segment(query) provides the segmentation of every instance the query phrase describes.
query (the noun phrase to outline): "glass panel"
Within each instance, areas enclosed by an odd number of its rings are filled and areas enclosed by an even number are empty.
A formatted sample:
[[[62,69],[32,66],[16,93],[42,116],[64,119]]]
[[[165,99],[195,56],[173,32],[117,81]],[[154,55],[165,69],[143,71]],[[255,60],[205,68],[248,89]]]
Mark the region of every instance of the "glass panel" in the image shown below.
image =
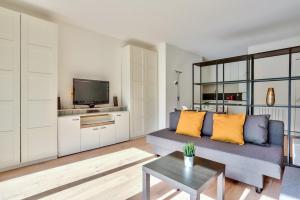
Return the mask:
[[[294,53],[296,54],[292,54],[292,76],[300,76],[300,53]]]
[[[218,82],[222,82],[223,80],[223,64],[219,64],[218,67]]]
[[[241,61],[237,64],[239,65],[238,70],[239,71],[238,74],[239,72],[238,80],[247,80],[247,61]]]
[[[196,66],[194,66],[194,83],[200,83],[200,67]]]
[[[201,86],[199,85],[194,85],[194,102],[195,104],[199,104],[200,103],[201,93]]]
[[[254,104],[257,105],[266,105],[266,96],[268,88],[274,88],[275,96],[275,105],[288,105],[288,81],[273,81],[271,82],[259,82],[254,84]]]
[[[225,112],[227,112],[229,114],[233,114],[246,113],[246,106],[225,106]]]
[[[257,59],[254,60],[254,78],[257,79],[273,78],[284,77],[288,77],[289,69],[288,71],[289,61],[289,55],[284,55],[280,56],[270,57],[265,58]]]
[[[300,106],[300,80],[296,80],[292,81],[292,93],[291,97],[292,105],[295,105]]]
[[[295,135],[300,136],[300,108],[293,108],[292,111],[291,126],[291,130],[293,135]]]
[[[261,115],[268,114],[270,115],[270,119],[274,120],[278,120],[283,121],[285,126],[285,130],[288,130],[288,108],[272,107],[254,107],[254,114],[257,115]]]
[[[202,83],[212,82],[216,82],[216,66],[214,65],[209,66],[201,67],[201,73]]]
[[[246,89],[246,83],[238,83],[236,84],[225,84],[224,87],[224,95],[225,103],[228,104],[237,104],[246,105],[247,96]]]
[[[224,66],[224,72],[225,70],[224,77],[224,81],[233,81],[238,80],[238,69],[239,67],[238,62],[235,62],[231,63],[226,63]]]
[[[300,166],[299,151],[300,143],[300,139],[299,135],[300,137],[299,133],[298,135],[291,137],[291,155],[293,164],[296,165]],[[287,150],[287,147],[286,148]]]
[[[242,80],[246,80],[246,61],[238,61],[240,62],[236,62],[228,63],[224,64],[224,68],[225,72],[224,77],[224,81],[233,81]]]
[[[203,85],[203,93],[202,98],[203,96],[203,101],[207,101],[211,102],[216,100],[215,94],[216,92],[216,84],[211,84],[207,85]]]

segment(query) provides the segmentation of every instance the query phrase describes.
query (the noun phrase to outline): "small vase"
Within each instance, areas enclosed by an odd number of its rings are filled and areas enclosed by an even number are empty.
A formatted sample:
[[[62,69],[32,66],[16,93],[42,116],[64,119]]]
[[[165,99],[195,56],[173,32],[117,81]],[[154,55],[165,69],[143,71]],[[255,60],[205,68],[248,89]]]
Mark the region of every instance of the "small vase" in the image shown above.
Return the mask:
[[[184,163],[186,167],[193,167],[194,161],[194,156],[190,157],[184,156]]]
[[[266,97],[266,104],[269,106],[273,106],[275,103],[275,95],[274,88],[268,88],[267,94]]]

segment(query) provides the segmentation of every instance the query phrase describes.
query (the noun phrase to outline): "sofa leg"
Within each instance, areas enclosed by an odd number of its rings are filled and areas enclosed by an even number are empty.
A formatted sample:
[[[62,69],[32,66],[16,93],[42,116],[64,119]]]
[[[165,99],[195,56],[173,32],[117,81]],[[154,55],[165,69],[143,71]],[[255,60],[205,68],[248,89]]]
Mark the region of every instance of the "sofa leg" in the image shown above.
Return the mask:
[[[155,158],[156,156],[157,158],[161,156],[157,154],[155,154]]]
[[[256,193],[260,193],[259,194],[263,191],[263,188],[261,188],[255,187]]]

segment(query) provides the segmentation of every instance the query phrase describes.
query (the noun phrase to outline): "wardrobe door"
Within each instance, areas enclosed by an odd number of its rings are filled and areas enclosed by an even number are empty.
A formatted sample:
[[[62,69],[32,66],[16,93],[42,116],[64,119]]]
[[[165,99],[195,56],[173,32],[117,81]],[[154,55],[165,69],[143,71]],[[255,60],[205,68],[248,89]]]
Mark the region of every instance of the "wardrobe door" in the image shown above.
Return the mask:
[[[143,68],[144,74],[143,73],[144,78],[143,87],[144,94],[143,92],[144,98],[143,96],[144,102],[143,100],[144,106],[144,130],[145,134],[147,134],[158,130],[158,73],[158,69],[157,64],[158,66],[157,54],[156,52],[148,50],[144,50],[144,70]]]
[[[20,14],[0,7],[0,168],[3,168],[19,164],[20,162],[20,52]]]
[[[132,87],[131,96],[131,115],[132,125],[131,138],[139,137],[140,136],[144,135],[144,126],[143,93],[143,49],[138,47],[132,47],[131,50],[131,89]]]
[[[21,91],[21,158],[22,162],[27,162],[37,160],[41,160],[56,157],[57,155],[57,25],[46,21],[23,14],[21,16]]]

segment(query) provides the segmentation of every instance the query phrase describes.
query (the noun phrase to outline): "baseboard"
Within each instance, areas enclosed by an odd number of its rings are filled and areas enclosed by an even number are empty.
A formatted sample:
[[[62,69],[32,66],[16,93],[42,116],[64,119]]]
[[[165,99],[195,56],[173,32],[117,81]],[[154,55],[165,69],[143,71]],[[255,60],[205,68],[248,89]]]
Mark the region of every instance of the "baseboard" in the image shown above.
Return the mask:
[[[52,157],[48,157],[46,158],[40,159],[33,161],[23,163],[17,164],[19,165],[15,165],[8,167],[2,168],[1,167],[0,172],[3,172],[16,169],[32,165],[44,162],[51,160],[57,159],[59,157],[55,156],[50,156]]]

